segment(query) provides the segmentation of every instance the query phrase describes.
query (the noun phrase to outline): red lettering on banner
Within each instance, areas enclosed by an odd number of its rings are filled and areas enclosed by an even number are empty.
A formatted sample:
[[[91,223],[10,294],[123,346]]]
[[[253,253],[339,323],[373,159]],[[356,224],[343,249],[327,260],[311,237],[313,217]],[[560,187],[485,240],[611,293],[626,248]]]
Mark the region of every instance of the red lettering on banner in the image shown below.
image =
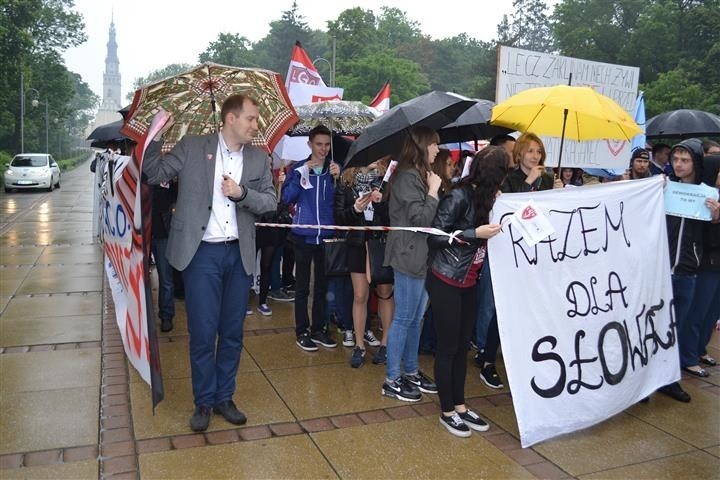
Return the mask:
[[[315,95],[312,95],[311,99],[311,103],[321,102],[325,101],[342,100],[341,97],[336,94],[336,95],[328,97]]]
[[[130,287],[130,296],[134,302],[129,302],[127,311],[126,322],[126,331],[129,345],[133,354],[139,357],[143,345],[142,338],[142,328],[141,321],[142,305],[140,293],[140,287],[142,280],[142,274],[141,269],[134,265],[131,269],[129,277]],[[130,309],[130,303],[134,304],[135,310]]]
[[[296,83],[300,83],[312,85],[319,85],[320,79],[306,68],[295,65],[292,65],[290,71],[290,82]]]

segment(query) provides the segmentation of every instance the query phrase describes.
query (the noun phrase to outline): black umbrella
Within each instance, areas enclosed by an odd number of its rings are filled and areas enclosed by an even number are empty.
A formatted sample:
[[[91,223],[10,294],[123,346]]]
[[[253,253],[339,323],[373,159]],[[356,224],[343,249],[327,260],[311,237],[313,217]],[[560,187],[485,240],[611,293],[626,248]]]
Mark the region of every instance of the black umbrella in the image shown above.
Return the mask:
[[[466,97],[451,93],[436,91],[432,91],[421,96],[395,106],[369,125],[351,146],[346,162],[346,166],[365,166],[386,155],[395,155],[410,127],[417,126],[426,126],[433,129],[438,129],[454,121],[465,111],[474,105],[475,101]]]
[[[443,127],[437,131],[440,137],[441,143],[461,142],[465,141],[487,139],[499,135],[513,133],[512,129],[488,124],[492,115],[492,108],[495,104],[490,100],[478,99],[475,104],[464,112],[453,122]]]
[[[91,134],[87,138],[87,140],[102,141],[106,141],[121,140],[127,138],[119,132],[124,123],[123,119],[99,126],[93,130]]]
[[[664,138],[688,138],[702,136],[716,136],[720,135],[720,116],[704,111],[688,109],[680,109],[663,113],[652,118],[646,123],[646,137],[651,139]]]

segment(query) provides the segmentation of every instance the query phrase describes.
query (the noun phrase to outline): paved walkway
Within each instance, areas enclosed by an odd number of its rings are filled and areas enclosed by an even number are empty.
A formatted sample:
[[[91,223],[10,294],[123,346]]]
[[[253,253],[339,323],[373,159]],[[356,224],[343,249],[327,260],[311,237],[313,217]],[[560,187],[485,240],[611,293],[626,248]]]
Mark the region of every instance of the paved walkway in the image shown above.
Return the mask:
[[[349,368],[350,349],[339,348],[307,354],[294,345],[292,304],[272,304],[273,316],[250,315],[246,323],[246,348],[241,361],[236,402],[248,414],[249,424],[239,429],[216,416],[205,434],[192,434],[187,423],[192,408],[184,308],[179,301],[175,330],[161,337],[161,358],[166,396],[152,416],[149,389],[125,362],[110,295],[103,278],[101,249],[92,243],[92,177],[86,165],[64,175],[62,189],[51,193],[0,193],[0,478],[373,478],[687,478],[720,478],[720,368],[714,367],[708,379],[684,378],[683,385],[694,398],[688,405],[655,394],[648,404],[639,404],[595,427],[521,450],[509,390],[491,391],[480,382],[477,369],[470,367],[467,382],[468,403],[491,421],[491,431],[464,439],[453,438],[437,424],[437,396],[425,395],[422,403],[409,405],[380,396],[384,368],[369,363],[357,370]],[[720,358],[720,339],[715,336],[710,354]],[[423,369],[431,372],[432,357],[420,356]]]

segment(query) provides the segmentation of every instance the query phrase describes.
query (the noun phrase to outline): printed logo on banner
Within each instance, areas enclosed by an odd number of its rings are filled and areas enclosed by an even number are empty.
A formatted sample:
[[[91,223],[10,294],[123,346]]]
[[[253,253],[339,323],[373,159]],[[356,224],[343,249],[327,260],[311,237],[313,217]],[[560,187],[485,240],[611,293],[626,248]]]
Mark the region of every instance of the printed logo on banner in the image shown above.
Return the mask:
[[[298,65],[292,64],[290,68],[290,82],[307,84],[312,85],[319,85],[320,79],[315,72],[311,72],[306,68]]]
[[[503,194],[496,199],[490,223],[501,223],[509,215],[514,220],[489,242],[493,289],[504,358],[523,447],[566,433],[591,426],[619,413],[661,387],[680,379],[677,330],[672,309],[673,301],[663,198],[663,178],[653,177],[649,179],[530,193]],[[532,246],[526,237],[528,231],[518,227],[543,216],[555,231]]]

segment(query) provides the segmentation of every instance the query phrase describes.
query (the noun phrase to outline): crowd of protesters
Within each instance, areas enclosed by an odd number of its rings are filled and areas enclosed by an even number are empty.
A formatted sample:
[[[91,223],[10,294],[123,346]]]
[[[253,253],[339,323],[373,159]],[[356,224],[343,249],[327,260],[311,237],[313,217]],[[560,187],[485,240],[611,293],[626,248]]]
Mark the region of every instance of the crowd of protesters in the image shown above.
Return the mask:
[[[198,223],[193,246],[189,240],[181,258],[173,255],[173,228],[178,229],[178,219],[172,225],[158,212],[163,228],[158,230],[156,256],[167,250],[172,266],[201,274],[195,263],[213,264],[244,235],[238,228],[228,230],[222,222],[230,206],[257,221],[306,225],[295,229],[257,227],[255,251],[260,251],[260,287],[257,312],[272,316],[271,302],[294,302],[296,346],[306,352],[337,348],[334,331],[339,329],[344,347],[352,348],[349,365],[359,369],[367,360],[367,347],[374,347],[372,363],[385,366],[381,395],[408,402],[420,401],[423,393],[440,395],[440,423],[453,435],[466,437],[490,427],[479,415],[466,407],[464,393],[468,351],[473,347],[482,382],[493,390],[505,387],[495,365],[500,345],[486,241],[499,232],[501,226],[488,223],[495,199],[499,194],[582,186],[588,179],[580,169],[564,168],[555,173],[545,167],[546,152],[542,140],[533,134],[497,137],[477,153],[455,162],[447,149],[440,149],[437,132],[425,127],[412,127],[402,142],[394,162],[387,156],[365,166],[342,169],[330,156],[331,131],[320,125],[309,133],[310,156],[272,174],[270,159],[256,173],[258,185],[240,185],[238,173],[225,175],[219,190],[225,197],[212,199],[211,217],[218,220],[210,237]],[[709,376],[703,365],[716,365],[705,349],[720,312],[720,205],[716,199],[706,200],[714,221],[706,222],[667,216],[673,291],[682,369],[695,376]],[[719,145],[690,139],[673,146],[660,144],[632,150],[628,170],[617,180],[633,180],[664,173],[672,181],[720,186],[720,156],[712,152]],[[207,428],[211,409],[235,424],[245,423],[245,418],[232,401],[235,384],[225,377],[208,382],[203,371],[220,368],[194,359],[191,363],[196,406],[190,425],[198,432]],[[258,127],[247,127],[242,107],[257,108],[248,99],[240,99],[238,105],[222,109],[226,125],[211,143],[225,163],[236,161],[242,170],[255,152],[247,143]],[[208,287],[193,312],[188,311],[192,351],[215,349],[215,333],[202,330],[204,345],[196,345],[199,318],[204,315],[210,297],[225,295],[223,282]],[[169,158],[178,160],[164,168],[153,159],[145,170],[154,184],[180,177],[179,202],[191,206],[183,187],[183,152],[172,150]],[[338,232],[309,225],[433,227],[455,235],[454,240],[409,230]],[[233,267],[228,275],[243,277],[244,299],[231,303],[244,314],[254,313],[247,305],[250,277],[254,269],[244,253],[232,257],[242,268]],[[167,301],[171,291],[164,261],[162,270],[163,298],[159,312],[163,332],[172,329],[172,304]],[[420,370],[418,355],[423,348],[435,354],[433,377]],[[691,398],[676,382],[659,390],[685,403]],[[223,325],[223,308],[218,310],[215,325]],[[185,282],[206,282],[185,274]],[[433,309],[444,312],[442,317],[427,315]],[[229,363],[236,362],[238,349],[234,347]],[[381,339],[376,338],[372,326],[382,329]],[[233,375],[238,365],[222,367]],[[252,199],[262,199],[262,205],[250,205]],[[199,294],[185,294],[186,303]]]

